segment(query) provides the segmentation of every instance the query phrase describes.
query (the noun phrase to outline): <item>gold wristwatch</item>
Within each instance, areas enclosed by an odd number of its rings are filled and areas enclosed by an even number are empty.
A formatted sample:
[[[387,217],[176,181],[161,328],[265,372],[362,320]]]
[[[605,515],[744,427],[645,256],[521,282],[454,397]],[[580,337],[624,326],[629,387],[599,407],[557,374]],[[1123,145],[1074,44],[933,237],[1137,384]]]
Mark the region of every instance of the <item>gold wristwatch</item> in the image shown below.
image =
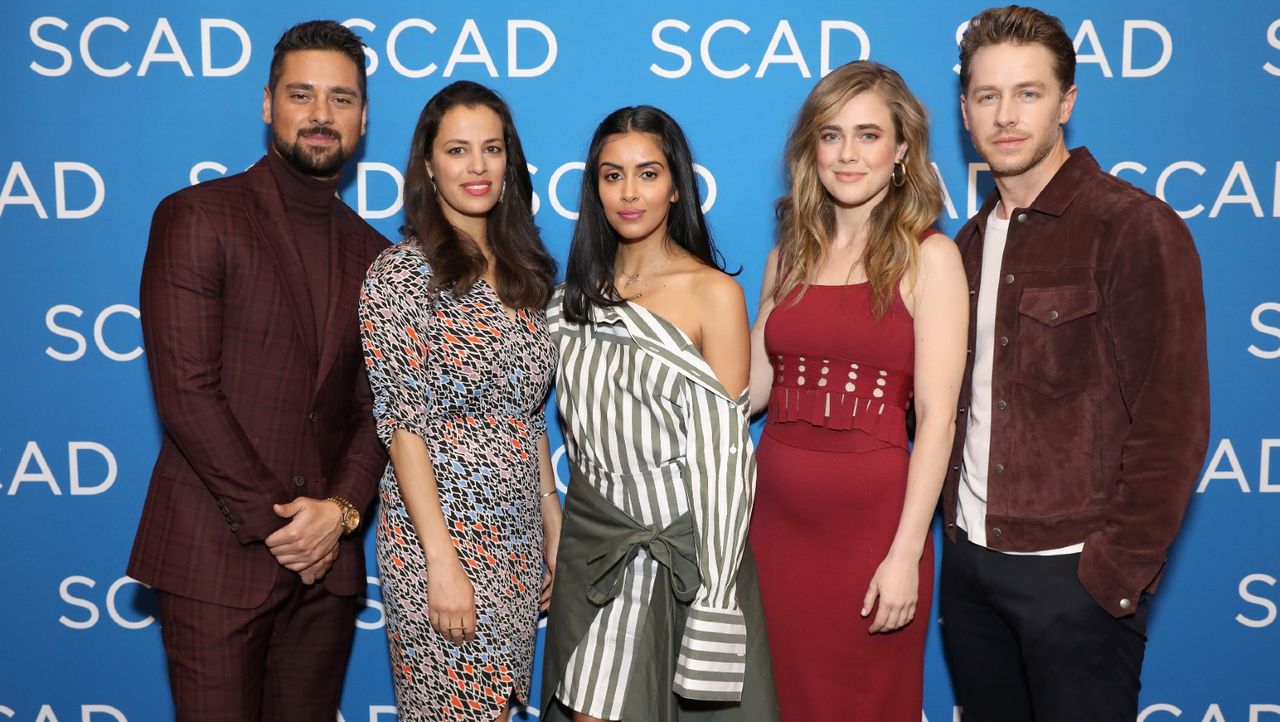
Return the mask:
[[[359,526],[361,518],[358,510],[348,501],[339,497],[334,496],[326,498],[326,501],[332,502],[338,505],[341,511],[341,522],[344,536],[353,533]]]

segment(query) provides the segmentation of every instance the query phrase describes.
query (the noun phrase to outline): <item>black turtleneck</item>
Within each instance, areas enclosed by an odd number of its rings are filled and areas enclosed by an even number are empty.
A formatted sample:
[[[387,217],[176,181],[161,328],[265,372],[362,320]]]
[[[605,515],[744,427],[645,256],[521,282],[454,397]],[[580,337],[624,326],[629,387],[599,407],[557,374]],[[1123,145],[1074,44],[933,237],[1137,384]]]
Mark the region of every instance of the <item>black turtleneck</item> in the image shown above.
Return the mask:
[[[314,314],[318,340],[322,338],[327,311],[329,287],[331,225],[333,205],[337,202],[336,191],[340,179],[322,180],[303,174],[272,149],[267,152],[268,164],[281,194],[287,218],[292,229],[297,253],[300,257],[308,281],[307,285]]]

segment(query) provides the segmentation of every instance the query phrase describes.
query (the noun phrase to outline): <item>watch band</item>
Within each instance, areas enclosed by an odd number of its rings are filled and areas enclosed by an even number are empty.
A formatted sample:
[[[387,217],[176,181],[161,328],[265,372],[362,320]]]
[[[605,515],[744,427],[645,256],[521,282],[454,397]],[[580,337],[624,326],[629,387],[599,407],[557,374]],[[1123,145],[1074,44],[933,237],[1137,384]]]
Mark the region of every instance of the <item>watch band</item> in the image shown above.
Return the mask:
[[[360,519],[359,511],[348,501],[340,497],[332,496],[325,499],[338,505],[341,512],[341,522],[344,536],[352,534],[359,527]]]

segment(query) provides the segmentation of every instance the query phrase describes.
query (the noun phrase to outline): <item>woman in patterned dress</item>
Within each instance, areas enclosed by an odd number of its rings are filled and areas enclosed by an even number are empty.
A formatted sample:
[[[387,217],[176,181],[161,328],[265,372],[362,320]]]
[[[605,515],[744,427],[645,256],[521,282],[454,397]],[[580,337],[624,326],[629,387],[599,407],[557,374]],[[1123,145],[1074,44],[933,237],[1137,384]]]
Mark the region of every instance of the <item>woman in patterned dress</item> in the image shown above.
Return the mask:
[[[361,326],[379,433],[392,457],[380,486],[381,512],[375,534],[398,714],[402,722],[449,720],[484,722],[508,719],[510,703],[527,700],[540,596],[546,593],[555,564],[561,514],[553,480],[543,409],[555,361],[543,310],[552,289],[554,264],[542,244],[531,215],[532,188],[526,161],[507,106],[493,91],[462,80],[443,88],[423,108],[413,138],[405,178],[406,240],[382,253],[369,269],[360,305]]]
[[[560,353],[556,387],[571,468],[562,546],[549,619],[543,685],[544,719],[582,721],[775,720],[771,675],[753,569],[743,554],[754,486],[754,458],[747,426],[748,330],[743,292],[723,268],[707,231],[688,145],[676,122],[657,108],[642,106],[615,110],[597,129],[590,146],[565,285],[553,297],[547,316]]]

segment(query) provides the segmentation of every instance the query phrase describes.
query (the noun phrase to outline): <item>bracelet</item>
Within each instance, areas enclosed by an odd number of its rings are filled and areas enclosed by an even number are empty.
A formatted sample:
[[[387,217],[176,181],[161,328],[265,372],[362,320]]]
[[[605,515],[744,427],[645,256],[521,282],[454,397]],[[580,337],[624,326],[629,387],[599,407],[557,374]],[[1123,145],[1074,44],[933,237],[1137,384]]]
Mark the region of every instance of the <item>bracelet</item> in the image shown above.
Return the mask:
[[[553,490],[546,492],[541,493],[540,496],[542,498],[546,498],[558,493],[554,488]]]

